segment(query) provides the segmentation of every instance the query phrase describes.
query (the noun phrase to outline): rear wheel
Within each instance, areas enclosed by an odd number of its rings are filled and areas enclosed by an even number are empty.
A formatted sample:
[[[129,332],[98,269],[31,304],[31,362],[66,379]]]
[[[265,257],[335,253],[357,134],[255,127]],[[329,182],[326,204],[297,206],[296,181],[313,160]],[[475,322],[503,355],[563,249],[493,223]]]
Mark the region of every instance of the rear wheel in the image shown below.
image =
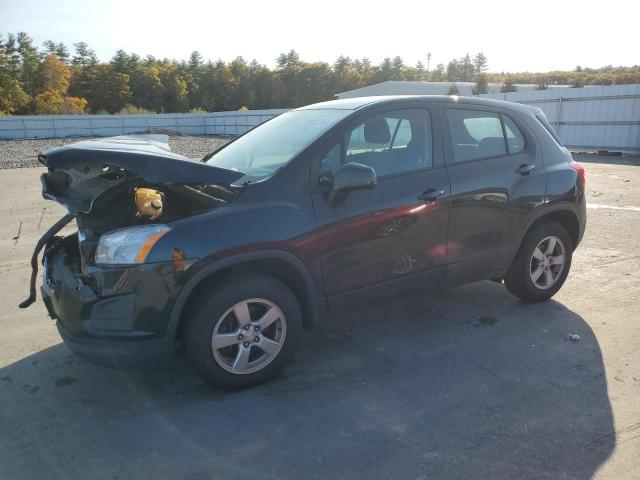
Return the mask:
[[[202,378],[212,385],[223,388],[239,388],[251,386],[269,379],[284,367],[300,340],[302,325],[301,311],[296,298],[286,286],[271,276],[259,274],[250,274],[227,277],[213,287],[214,292],[205,294],[198,298],[186,325],[182,337],[187,355]]]
[[[509,291],[523,300],[529,302],[539,302],[551,298],[562,286],[567,277],[571,265],[573,246],[569,235],[564,227],[557,223],[545,223],[536,227],[527,234],[505,280],[505,284]]]

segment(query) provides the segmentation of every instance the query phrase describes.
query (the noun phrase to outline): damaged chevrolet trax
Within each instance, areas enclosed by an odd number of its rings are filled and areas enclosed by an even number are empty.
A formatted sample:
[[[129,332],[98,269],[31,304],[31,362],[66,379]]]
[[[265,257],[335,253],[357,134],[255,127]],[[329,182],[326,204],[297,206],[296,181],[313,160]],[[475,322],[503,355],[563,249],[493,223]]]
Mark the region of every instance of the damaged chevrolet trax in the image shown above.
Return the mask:
[[[358,98],[321,103],[286,112],[245,133],[197,163],[169,151],[166,136],[125,136],[79,142],[43,152],[38,159],[48,170],[42,176],[43,197],[62,204],[69,212],[38,241],[32,260],[31,294],[20,307],[31,305],[36,297],[36,275],[42,251],[43,281],[41,296],[66,345],[79,356],[99,364],[126,367],[154,366],[182,351],[205,381],[218,387],[237,388],[256,384],[273,376],[287,364],[306,329],[313,329],[328,313],[361,307],[402,293],[487,279],[504,282],[509,291],[526,302],[546,301],[560,289],[569,273],[573,252],[583,236],[586,220],[584,170],[562,145],[540,108],[505,102],[463,97],[408,96]]]

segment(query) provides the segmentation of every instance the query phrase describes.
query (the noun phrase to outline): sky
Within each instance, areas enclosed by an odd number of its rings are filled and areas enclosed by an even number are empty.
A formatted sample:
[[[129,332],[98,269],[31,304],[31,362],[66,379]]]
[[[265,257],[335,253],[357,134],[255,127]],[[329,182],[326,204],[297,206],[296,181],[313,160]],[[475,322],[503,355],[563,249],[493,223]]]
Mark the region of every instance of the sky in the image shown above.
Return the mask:
[[[431,68],[448,60],[481,51],[488,55],[490,72],[569,70],[579,65],[591,67],[640,64],[640,38],[638,34],[640,3],[636,0],[581,1],[545,0],[404,1],[350,0],[282,1],[118,0],[0,0],[0,33],[27,31],[38,45],[49,39],[70,45],[79,41],[86,41],[102,61],[109,60],[117,49],[160,58],[187,59],[191,51],[197,50],[207,59],[229,61],[239,56],[273,67],[279,53],[295,49],[304,61],[325,61],[333,63],[340,54],[354,58],[367,57],[376,64],[386,57],[402,56],[406,64],[427,63],[427,52],[431,52]]]

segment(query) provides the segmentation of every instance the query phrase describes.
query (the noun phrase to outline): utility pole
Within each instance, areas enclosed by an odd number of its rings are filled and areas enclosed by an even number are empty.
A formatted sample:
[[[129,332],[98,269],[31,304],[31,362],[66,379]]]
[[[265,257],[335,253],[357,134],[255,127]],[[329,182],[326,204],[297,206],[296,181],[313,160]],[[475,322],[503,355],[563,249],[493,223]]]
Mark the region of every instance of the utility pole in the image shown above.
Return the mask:
[[[427,72],[430,72],[430,66],[431,52],[428,52],[426,56],[427,58]]]

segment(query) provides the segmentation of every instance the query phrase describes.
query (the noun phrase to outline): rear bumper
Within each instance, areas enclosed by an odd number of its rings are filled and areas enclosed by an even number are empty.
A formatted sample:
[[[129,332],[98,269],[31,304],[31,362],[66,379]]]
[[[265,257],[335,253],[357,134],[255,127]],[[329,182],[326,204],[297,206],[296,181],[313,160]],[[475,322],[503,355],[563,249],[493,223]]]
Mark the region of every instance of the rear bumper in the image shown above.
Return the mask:
[[[582,197],[578,205],[578,216],[579,226],[578,239],[577,243],[575,247],[579,245],[584,235],[586,229],[587,217],[586,199],[584,193],[583,193]]]
[[[44,276],[41,291],[43,301],[51,318],[56,320],[57,327],[66,345],[77,355],[87,360],[101,365],[128,368],[146,368],[169,362],[173,357],[175,346],[174,334],[168,329],[169,319],[180,285],[179,278],[184,273],[169,262],[154,264],[100,269],[93,266],[89,275],[81,275],[75,264],[74,246],[61,244],[46,252],[44,258]]]

